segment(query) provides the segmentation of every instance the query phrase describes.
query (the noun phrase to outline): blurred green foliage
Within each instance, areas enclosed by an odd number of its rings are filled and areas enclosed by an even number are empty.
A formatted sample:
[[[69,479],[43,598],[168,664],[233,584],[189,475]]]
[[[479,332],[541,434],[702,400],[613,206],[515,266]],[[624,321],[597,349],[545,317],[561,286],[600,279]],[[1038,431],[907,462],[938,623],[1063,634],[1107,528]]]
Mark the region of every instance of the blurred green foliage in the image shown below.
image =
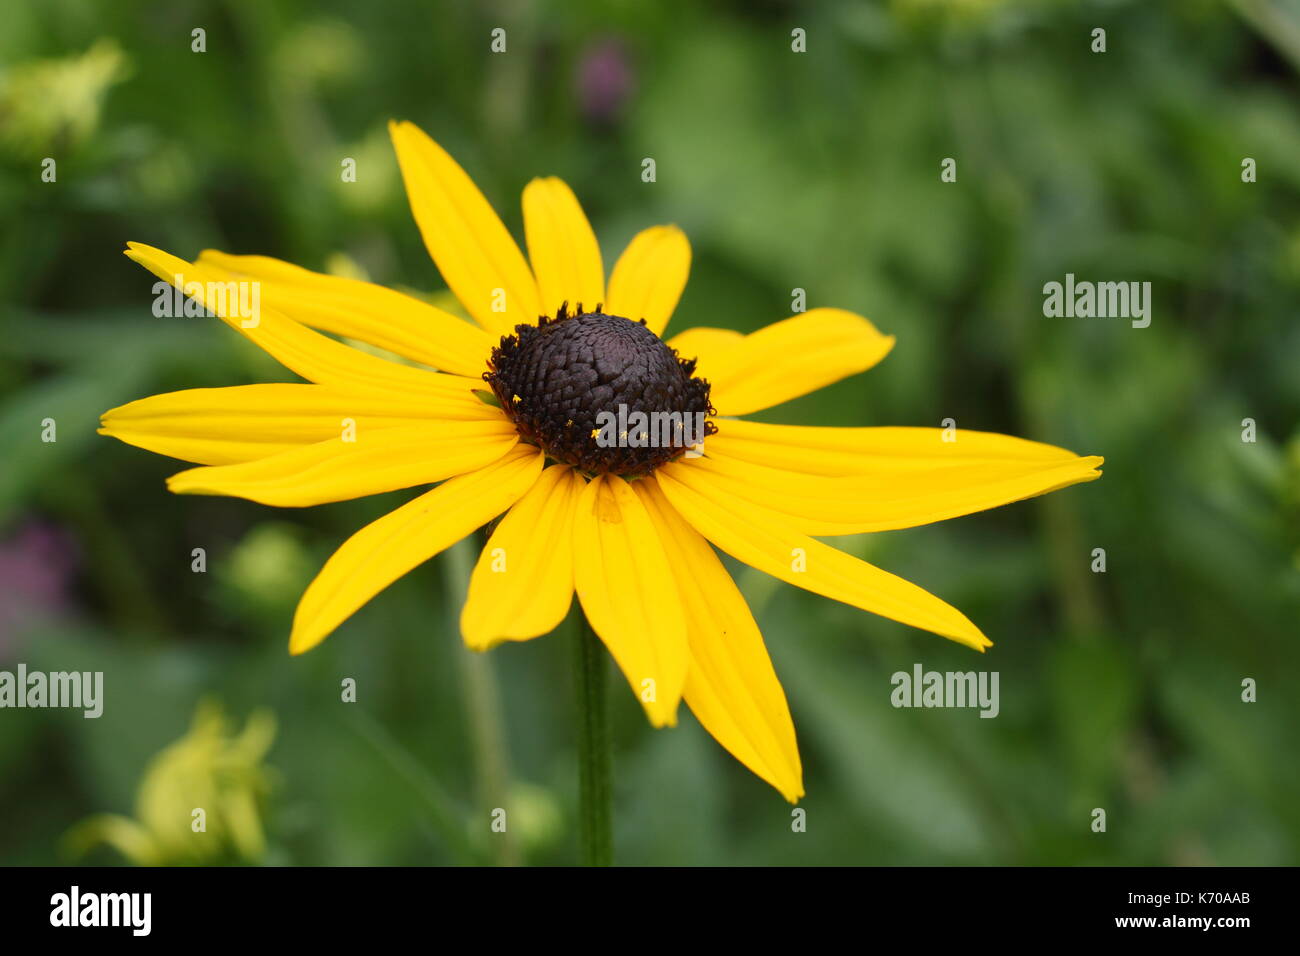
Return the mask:
[[[213,691],[237,722],[267,706],[279,721],[265,863],[572,862],[576,857],[570,622],[551,637],[471,657],[455,631],[472,541],[402,579],[309,656],[289,659],[286,634],[298,594],[335,545],[408,494],[287,513],[238,500],[168,496],[162,478],[183,466],[94,435],[100,411],[161,390],[285,379],[281,370],[215,322],[153,318],[149,276],[119,254],[128,239],[191,257],[204,247],[273,255],[316,269],[342,254],[379,282],[433,292],[442,286],[411,221],[384,128],[390,117],[413,119],[462,161],[519,237],[518,193],[532,175],[559,174],[581,195],[610,263],[638,228],[675,220],[689,233],[696,258],[673,328],[706,323],[749,331],[789,314],[791,290],[868,315],[899,344],[880,368],[763,415],[789,423],[939,425],[1002,431],[1107,457],[1102,481],[945,525],[842,540],[843,545],[960,606],[997,644],[985,656],[737,569],[789,694],[806,770],[808,833],[791,834],[789,806],[722,752],[687,715],[676,730],[653,732],[620,681],[615,696],[617,860],[628,863],[1282,864],[1300,860],[1299,722],[1300,496],[1300,115],[1300,6],[1293,2],[920,2],[407,3],[10,0],[0,9],[0,535],[20,569],[50,571],[14,545],[24,527],[56,528],[76,563],[53,600],[17,575],[1,583],[0,668],[104,670],[107,702],[98,721],[74,711],[0,711],[0,863],[53,863],[67,828],[93,812],[130,813],[150,758],[184,733],[198,699]],[[1155,317],[1147,330],[1120,320],[1044,319],[1041,288],[1065,275],[1153,283]],[[930,670],[998,669],[1002,714],[891,708],[889,676],[919,661]],[[512,811],[508,837],[487,831],[496,806]],[[507,28],[507,53],[489,53],[489,31]],[[957,183],[939,182],[942,158],[958,159]],[[1090,832],[1092,807],[1107,808],[1107,833]],[[340,182],[341,158],[357,159],[357,183]],[[58,443],[40,442],[42,419],[57,419]],[[191,572],[192,548],[207,549],[208,573]],[[640,182],[642,158],[656,158],[657,183]],[[1258,680],[1258,703],[1240,702],[1245,677]],[[793,28],[807,30],[807,54],[790,52]],[[57,159],[57,183],[41,182],[42,158]],[[1241,182],[1242,158],[1257,160],[1258,182]],[[344,678],[357,680],[357,703],[339,702]],[[1090,572],[1093,548],[1107,550],[1107,573]],[[1090,52],[1093,28],[1107,29],[1107,52]],[[206,29],[206,53],[191,52],[192,29]],[[1258,423],[1255,443],[1241,441],[1243,418]]]

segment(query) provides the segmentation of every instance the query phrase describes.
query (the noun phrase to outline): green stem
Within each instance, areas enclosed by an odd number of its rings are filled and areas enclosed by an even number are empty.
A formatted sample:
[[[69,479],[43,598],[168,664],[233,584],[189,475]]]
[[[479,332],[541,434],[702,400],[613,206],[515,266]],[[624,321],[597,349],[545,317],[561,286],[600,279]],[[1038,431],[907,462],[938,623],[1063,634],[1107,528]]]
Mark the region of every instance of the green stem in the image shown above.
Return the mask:
[[[433,830],[444,840],[449,851],[456,857],[458,862],[470,865],[485,865],[485,859],[467,835],[464,823],[465,816],[426,767],[386,730],[381,723],[363,710],[347,709],[352,718],[346,725],[363,738],[373,751],[389,763],[426,801],[431,811],[430,823]]]
[[[613,856],[611,747],[607,713],[606,666],[602,644],[584,616],[578,629],[575,654],[575,677],[578,711],[578,744],[580,799],[580,844],[582,864],[590,866],[610,866]]]
[[[466,648],[459,634],[459,613],[451,613],[449,626],[455,640],[474,758],[477,800],[484,819],[495,808],[505,808],[512,815],[510,773],[499,687],[491,658],[487,654]],[[476,555],[486,542],[486,536],[477,535],[454,544],[446,553],[442,563],[448,593],[453,596],[448,607],[459,609],[460,599],[466,592]],[[519,866],[520,856],[515,831],[508,827],[502,832],[492,834],[493,857],[498,866]]]

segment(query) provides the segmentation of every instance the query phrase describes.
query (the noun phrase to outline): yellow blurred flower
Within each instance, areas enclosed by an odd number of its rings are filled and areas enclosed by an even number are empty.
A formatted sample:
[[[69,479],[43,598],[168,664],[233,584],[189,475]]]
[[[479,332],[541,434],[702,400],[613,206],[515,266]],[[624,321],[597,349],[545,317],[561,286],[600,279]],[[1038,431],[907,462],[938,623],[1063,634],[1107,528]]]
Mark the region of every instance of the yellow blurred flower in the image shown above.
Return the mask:
[[[0,142],[8,152],[23,155],[38,155],[52,146],[81,143],[98,127],[103,104],[108,88],[129,76],[128,58],[113,39],[99,39],[83,54],[64,58],[34,60],[18,64],[0,75]]]
[[[74,827],[66,837],[68,849],[77,856],[102,843],[114,847],[135,864],[145,866],[231,862],[255,862],[263,856],[266,846],[260,806],[271,785],[271,772],[261,762],[273,743],[276,727],[274,715],[264,708],[251,714],[241,732],[235,735],[218,702],[204,699],[198,706],[188,733],[156,755],[145,771],[137,796],[136,819],[113,814],[94,815]]]

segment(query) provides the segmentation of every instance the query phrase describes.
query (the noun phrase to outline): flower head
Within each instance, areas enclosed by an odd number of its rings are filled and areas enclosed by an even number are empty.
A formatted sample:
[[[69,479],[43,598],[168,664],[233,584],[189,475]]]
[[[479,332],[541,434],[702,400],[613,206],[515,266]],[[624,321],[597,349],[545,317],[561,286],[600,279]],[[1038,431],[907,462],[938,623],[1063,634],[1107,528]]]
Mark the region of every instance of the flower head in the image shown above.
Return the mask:
[[[521,326],[493,350],[486,378],[522,439],[542,449],[549,458],[591,475],[612,474],[631,478],[649,475],[659,466],[680,457],[687,450],[685,416],[711,415],[708,383],[694,375],[695,359],[682,359],[642,323],[595,310],[570,315],[563,303],[554,319],[542,317],[536,326]],[[623,409],[623,418],[645,423],[632,435],[625,428],[602,442],[602,419],[607,427],[617,418],[611,409]],[[675,416],[684,426],[675,431],[670,426],[665,441],[651,441],[649,421],[655,416]],[[717,427],[707,422],[703,431]]]
[[[308,382],[190,390],[144,399],[105,413],[102,431],[126,442],[202,465],[170,478],[173,492],[233,495],[278,506],[305,506],[438,482],[436,486],[356,533],[330,558],[299,603],[289,641],[292,653],[308,651],[395,579],[503,513],[474,569],[461,619],[463,637],[476,650],[548,633],[566,616],[574,594],[656,726],[673,725],[682,699],[724,748],[792,801],[802,795],[801,766],[787,704],[751,612],[714,549],[807,590],[982,649],[991,643],[963,614],[924,590],[820,541],[815,537],[904,528],[978,511],[1098,477],[1101,459],[1006,436],[964,430],[954,442],[936,428],[798,428],[739,419],[872,367],[891,350],[894,340],[851,311],[818,307],[750,334],[700,327],[662,338],[688,277],[690,245],[676,226],[655,226],[636,235],[606,278],[598,242],[572,190],[557,178],[534,179],[522,194],[528,261],[468,175],[442,148],[409,122],[389,127],[416,222],[445,281],[476,325],[399,292],[269,259],[206,251],[193,263],[133,242],[126,254],[195,298]],[[261,309],[253,323],[231,306],[230,283],[258,282]],[[323,332],[379,347],[408,360],[402,364],[353,348]],[[694,415],[707,420],[694,437],[684,427]],[[652,415],[669,418],[656,432]]]

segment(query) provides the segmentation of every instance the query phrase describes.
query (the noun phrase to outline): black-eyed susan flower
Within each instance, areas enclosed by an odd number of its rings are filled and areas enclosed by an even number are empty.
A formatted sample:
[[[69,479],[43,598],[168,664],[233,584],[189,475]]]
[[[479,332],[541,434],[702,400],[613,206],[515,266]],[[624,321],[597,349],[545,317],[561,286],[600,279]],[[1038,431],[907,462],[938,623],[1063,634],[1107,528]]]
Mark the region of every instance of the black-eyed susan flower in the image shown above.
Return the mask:
[[[472,575],[461,621],[464,640],[475,650],[547,634],[567,615],[574,594],[656,726],[673,725],[682,699],[723,747],[792,802],[803,794],[800,760],[786,700],[753,617],[714,549],[804,589],[983,650],[991,642],[963,614],[923,589],[820,541],[818,537],[905,528],[974,512],[1096,478],[1102,459],[1002,435],[965,431],[949,442],[939,429],[799,427],[756,423],[741,418],[870,368],[887,355],[895,340],[850,311],[819,307],[746,335],[712,327],[662,337],[688,277],[690,245],[676,226],[653,226],[635,237],[606,276],[599,245],[574,193],[558,178],[534,179],[522,193],[528,259],[468,175],[444,150],[412,124],[394,123],[391,132],[415,219],[446,284],[476,324],[393,290],[264,258],[206,251],[193,263],[133,242],[126,255],[195,298],[308,382],[180,391],[130,403],[103,416],[104,434],[200,465],[170,478],[173,492],[237,496],[277,506],[306,506],[423,485],[437,485],[351,536],[329,560],[301,598],[289,642],[293,654],[313,648],[388,584],[500,515]],[[231,305],[240,282],[258,282],[259,315],[247,316]],[[393,361],[330,336],[379,347],[407,361]]]

